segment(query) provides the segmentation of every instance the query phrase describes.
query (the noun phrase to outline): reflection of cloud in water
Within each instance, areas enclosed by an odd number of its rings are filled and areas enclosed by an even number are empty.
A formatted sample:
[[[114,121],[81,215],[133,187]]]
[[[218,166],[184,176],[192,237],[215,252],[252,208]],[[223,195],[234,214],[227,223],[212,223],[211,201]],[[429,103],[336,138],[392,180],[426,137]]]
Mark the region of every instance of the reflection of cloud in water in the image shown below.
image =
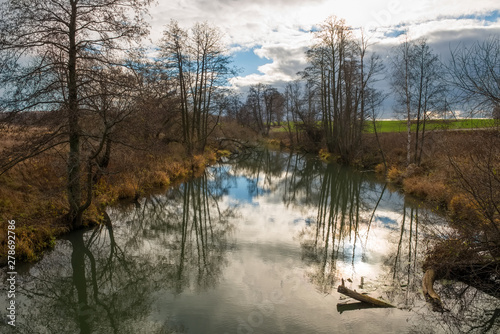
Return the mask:
[[[304,230],[314,230],[317,226],[316,220],[318,207],[314,205],[285,205],[282,199],[286,196],[284,184],[287,180],[287,175],[283,173],[272,179],[272,185],[259,181],[261,187],[273,188],[273,192],[261,193],[258,197],[253,197],[248,193],[245,197],[246,184],[240,180],[247,180],[249,176],[235,175],[239,189],[231,189],[221,202],[221,206],[232,205],[232,198],[252,198],[251,202],[238,204],[238,216],[244,218],[235,222],[237,243],[247,258],[258,258],[267,259],[279,257],[301,256],[301,250],[297,242]],[[336,278],[345,277],[370,277],[374,279],[387,270],[383,265],[384,260],[394,248],[394,244],[388,241],[389,235],[392,231],[397,229],[401,215],[398,211],[378,210],[370,229],[367,223],[367,218],[358,227],[357,231],[353,231],[335,246],[337,262],[334,269]],[[370,217],[371,212],[367,210],[359,213],[363,217]],[[299,192],[297,202],[301,201]]]
[[[430,332],[420,330],[422,319],[428,316],[420,290],[421,272],[417,257],[424,249],[420,237],[422,224],[417,217],[420,212],[399,194],[390,192],[381,184],[373,181],[368,175],[300,156],[267,152],[237,165],[219,165],[208,169],[205,176],[168,191],[166,196],[152,196],[141,201],[140,205],[126,209],[110,209],[110,216],[116,221],[114,229],[91,230],[95,238],[114,242],[92,243],[90,250],[97,262],[95,287],[101,287],[100,298],[114,310],[123,310],[123,313],[109,314],[110,319],[120,325],[119,331],[158,333],[158,326],[191,333],[233,333],[237,332],[296,333],[408,332],[413,322],[416,332]],[[376,297],[389,295],[388,289],[394,293],[387,299],[413,311],[378,309],[349,312],[348,317],[334,311],[341,299],[335,290],[340,278],[344,278],[348,287],[364,291]],[[64,264],[49,267],[56,277],[65,276],[54,281],[55,292],[65,287],[64,297],[73,293],[71,275],[77,275],[66,267],[72,254],[55,257]],[[36,309],[43,313],[52,321],[53,314],[60,314],[55,320],[67,331],[75,321],[55,308],[59,303],[38,304]],[[100,332],[110,332],[106,313],[99,306],[93,305]],[[60,242],[56,250],[81,256],[90,252],[75,251],[74,244]],[[92,299],[90,283],[79,287]],[[131,317],[128,310],[138,308],[140,317]],[[77,310],[78,303],[64,308]],[[358,287],[363,276],[364,290]],[[58,302],[72,303],[67,297]],[[87,279],[93,272],[87,268]],[[110,252],[110,245],[115,245],[115,251]],[[421,318],[416,311],[424,310]]]

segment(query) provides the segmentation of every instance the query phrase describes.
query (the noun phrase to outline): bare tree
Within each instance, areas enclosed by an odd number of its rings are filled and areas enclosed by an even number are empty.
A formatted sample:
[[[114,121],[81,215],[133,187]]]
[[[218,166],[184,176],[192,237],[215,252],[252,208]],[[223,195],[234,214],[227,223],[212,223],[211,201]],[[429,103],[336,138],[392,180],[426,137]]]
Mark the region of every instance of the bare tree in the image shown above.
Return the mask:
[[[344,20],[334,17],[330,17],[321,25],[319,30],[316,34],[316,44],[307,53],[310,65],[302,74],[303,78],[307,80],[316,90],[321,102],[322,124],[328,150],[339,155],[342,161],[351,162],[354,158],[361,143],[361,135],[366,117],[366,93],[373,81],[375,76],[381,68],[379,58],[374,54],[366,62],[368,45],[368,41],[363,35],[361,39],[355,38],[351,27],[347,26]]]
[[[493,36],[482,42],[476,42],[471,46],[459,45],[456,49],[451,52],[451,61],[448,67],[451,83],[457,90],[461,103],[472,104],[474,109],[488,109],[500,104],[500,36]]]
[[[13,112],[39,110],[61,110],[65,116],[65,131],[69,148],[67,160],[67,194],[69,205],[68,217],[74,228],[80,227],[82,223],[82,215],[88,204],[82,202],[82,131],[81,122],[84,99],[82,95],[84,87],[93,81],[102,68],[116,63],[116,55],[129,48],[131,42],[137,41],[148,32],[144,17],[151,0],[59,0],[47,1],[35,0],[33,1],[7,1],[0,5],[0,61],[3,65],[0,74],[0,86],[5,89],[1,102],[5,109]]]
[[[405,34],[403,42],[395,48],[392,58],[393,67],[392,74],[392,86],[398,104],[406,108],[407,128],[407,164],[413,163],[420,165],[421,161],[425,137],[426,122],[428,118],[428,113],[439,111],[439,104],[444,98],[445,87],[443,83],[443,68],[436,54],[434,54],[425,39],[414,40],[410,40],[408,34]],[[411,155],[412,123],[414,120],[416,125],[413,159]]]
[[[285,99],[284,103],[285,107],[284,107],[286,122],[286,129],[289,135],[291,145],[294,145],[294,140],[298,145],[299,141],[299,137],[298,124],[301,111],[303,107],[303,103],[301,99],[302,91],[301,86],[299,81],[295,81],[287,84],[285,90],[284,99]]]
[[[388,170],[386,157],[381,144],[377,128],[377,119],[379,114],[380,108],[384,100],[386,99],[387,95],[382,93],[382,92],[371,89],[366,91],[366,108],[368,115],[368,119],[372,120],[373,129],[377,143],[378,148],[382,158],[382,162],[384,166],[385,174]]]
[[[182,118],[183,137],[189,151],[203,150],[206,145],[208,136],[214,131],[217,121],[212,118],[220,118],[219,108],[215,108],[214,97],[222,88],[226,84],[227,80],[234,72],[230,66],[230,57],[224,53],[223,37],[218,29],[205,23],[197,23],[189,30],[182,29],[176,21],[171,21],[166,30],[160,46],[164,63],[171,72],[173,77],[177,78],[177,87],[180,98],[180,111]]]
[[[394,65],[392,73],[392,86],[397,98],[398,104],[406,106],[407,134],[407,164],[411,164],[411,121],[412,117],[411,106],[411,99],[412,99],[410,86],[411,50],[411,46],[408,34],[404,34],[404,40],[394,51],[392,61]]]
[[[290,137],[291,144],[301,145],[303,149],[308,149],[307,143],[311,144],[313,149],[318,147],[321,143],[323,135],[318,121],[319,109],[318,105],[319,103],[317,91],[312,86],[309,81],[303,82],[298,80],[286,85],[284,96],[285,102],[286,127]]]
[[[254,130],[263,135],[268,135],[269,131],[270,124],[269,123],[271,114],[266,110],[266,102],[265,93],[270,87],[261,83],[250,86],[244,108],[251,118],[251,123],[249,124]]]

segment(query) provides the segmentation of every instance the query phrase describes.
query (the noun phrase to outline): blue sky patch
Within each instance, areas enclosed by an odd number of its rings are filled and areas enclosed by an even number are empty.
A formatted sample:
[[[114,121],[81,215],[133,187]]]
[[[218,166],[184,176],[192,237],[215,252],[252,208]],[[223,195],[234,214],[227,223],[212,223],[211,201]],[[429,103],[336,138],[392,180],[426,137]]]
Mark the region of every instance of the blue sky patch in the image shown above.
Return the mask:
[[[256,47],[249,50],[242,51],[236,52],[233,56],[233,65],[240,69],[241,69],[240,76],[246,76],[252,74],[262,74],[258,69],[258,67],[267,64],[271,63],[273,61],[265,58],[261,58],[254,53],[254,50],[260,47]]]
[[[400,29],[396,28],[384,33],[384,36],[387,37],[394,37],[392,38],[398,37],[404,34],[405,34],[406,30],[404,29]]]
[[[497,10],[489,12],[482,14],[474,14],[461,16],[459,19],[472,19],[484,21],[492,23],[497,22],[500,17],[500,10]]]

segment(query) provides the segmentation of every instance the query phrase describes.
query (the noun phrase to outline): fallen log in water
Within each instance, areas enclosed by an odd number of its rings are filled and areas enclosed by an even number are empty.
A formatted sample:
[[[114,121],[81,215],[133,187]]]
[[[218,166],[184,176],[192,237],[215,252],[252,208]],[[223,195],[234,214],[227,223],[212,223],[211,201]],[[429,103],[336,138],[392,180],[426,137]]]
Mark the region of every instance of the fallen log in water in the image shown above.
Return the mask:
[[[344,281],[342,278],[342,285],[339,285],[338,290],[336,290],[340,293],[357,300],[363,302],[379,307],[395,308],[393,307],[396,307],[384,301],[377,299],[371,297],[367,295],[361,294],[355,291],[356,290],[351,290],[345,287]]]

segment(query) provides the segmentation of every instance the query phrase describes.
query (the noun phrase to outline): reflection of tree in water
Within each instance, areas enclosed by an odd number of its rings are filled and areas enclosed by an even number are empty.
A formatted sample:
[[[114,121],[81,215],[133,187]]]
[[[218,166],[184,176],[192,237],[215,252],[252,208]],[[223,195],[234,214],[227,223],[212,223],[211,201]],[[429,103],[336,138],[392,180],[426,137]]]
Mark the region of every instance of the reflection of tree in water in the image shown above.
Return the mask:
[[[395,249],[389,256],[385,263],[391,268],[385,280],[391,283],[388,293],[391,299],[401,307],[410,308],[418,302],[424,300],[423,296],[420,292],[421,283],[423,274],[421,268],[421,260],[424,255],[424,250],[421,246],[423,235],[419,235],[422,221],[419,218],[419,209],[410,205],[404,201],[402,211],[402,216],[400,219],[398,229],[394,232],[392,243],[396,245]]]
[[[217,197],[212,195],[206,176],[185,184],[181,190],[183,198],[182,221],[180,228],[180,240],[174,241],[177,246],[172,249],[178,253],[175,257],[179,259],[176,272],[177,292],[182,292],[183,288],[190,286],[190,279],[193,273],[196,278],[196,285],[204,289],[215,286],[226,262],[224,254],[228,246],[227,234],[232,230],[228,218],[235,214],[230,207],[222,211],[218,205]]]
[[[169,190],[166,196],[152,196],[144,200],[144,203],[123,217],[117,217],[117,221],[128,221],[124,234],[127,238],[126,247],[132,248],[136,252],[143,253],[158,262],[162,261],[167,263],[168,270],[163,271],[163,276],[170,285],[169,287],[180,293],[187,288],[207,289],[216,285],[220,274],[225,264],[225,252],[229,246],[228,235],[233,230],[228,218],[235,216],[234,208],[221,209],[218,203],[224,192],[224,183],[219,181],[227,175],[227,170],[221,169],[214,169],[210,173],[219,173],[215,178],[209,177],[207,171],[200,177],[190,182],[186,182],[177,188]]]
[[[497,333],[500,326],[500,301],[464,284],[451,284],[439,286],[439,292],[450,312],[435,313],[425,304],[425,300],[421,292],[422,272],[421,261],[424,257],[430,229],[441,224],[435,215],[425,213],[409,200],[404,200],[402,204],[401,216],[394,226],[387,226],[391,231],[391,252],[385,259],[386,274],[379,277],[378,287],[371,286],[384,294],[394,304],[401,308],[412,310],[412,315],[408,320],[412,324],[411,333]],[[321,183],[318,189],[311,183],[311,198],[317,198],[317,215],[312,224],[304,228],[300,236],[304,259],[312,265],[308,276],[321,292],[330,292],[338,285],[339,271],[338,260],[342,261],[344,266],[351,264],[354,272],[355,260],[365,261],[369,255],[366,247],[376,211],[386,190],[367,180],[363,174],[356,174],[339,166],[329,165],[319,177]],[[363,307],[354,303],[356,310]],[[296,184],[291,184],[288,188],[293,189]]]
[[[412,309],[415,315],[412,320],[413,325],[412,332],[417,333],[431,333],[435,332],[454,333],[497,333],[500,328],[500,300],[483,293],[468,285],[461,283],[441,281],[434,285],[446,308],[446,312],[432,312],[430,305],[426,305],[421,289],[423,273],[422,262],[427,248],[425,243],[429,241],[429,237],[436,234],[436,230],[438,223],[435,216],[430,217],[417,208],[408,206],[406,201],[403,206],[403,213],[399,227],[397,245],[396,249],[387,260],[391,270],[387,278],[388,283],[392,280],[391,287],[387,294],[401,307]],[[414,307],[418,305],[424,305],[421,307]]]
[[[337,262],[339,258],[354,265],[355,258],[357,254],[356,248],[359,243],[359,227],[364,204],[361,196],[362,186],[364,186],[364,179],[362,175],[353,174],[349,169],[335,165],[328,165],[323,173],[318,195],[317,212],[315,223],[305,228],[301,235],[301,243],[304,258],[311,263],[313,269],[310,273],[310,278],[320,291],[329,292],[336,282],[337,275]]]
[[[400,302],[410,309],[419,303],[426,306],[419,308],[412,308],[416,315],[412,320],[413,326],[412,332],[419,333],[427,333],[436,332],[453,333],[498,333],[500,326],[500,301],[493,296],[488,295],[467,284],[442,280],[435,283],[434,287],[440,296],[445,307],[445,312],[433,312],[431,305],[423,304],[425,300],[421,292],[423,272],[421,265],[427,248],[423,241],[428,242],[431,235],[435,237],[437,233],[435,217],[431,219],[425,214],[421,214],[418,209],[409,209],[405,204],[401,227],[400,237],[396,253],[389,259],[392,263],[392,273],[395,283],[392,291],[395,300],[399,297]],[[440,236],[445,235],[440,232]]]
[[[267,188],[281,188],[283,193],[282,200],[287,207],[299,208],[305,211],[316,210],[317,217],[305,217],[308,225],[304,229],[300,237],[304,258],[314,268],[310,274],[311,280],[317,285],[320,290],[329,291],[335,283],[336,263],[339,257],[346,262],[354,262],[355,256],[365,256],[364,250],[359,251],[355,248],[360,245],[359,225],[361,221],[362,212],[366,206],[364,202],[377,202],[379,198],[368,198],[377,192],[377,185],[367,181],[364,173],[354,173],[351,169],[332,164],[326,165],[318,159],[313,159],[307,156],[289,153],[261,151],[256,156],[248,159],[248,163],[238,163],[238,167],[241,172],[258,181],[260,175],[266,175],[266,181],[258,183]],[[369,225],[374,217],[365,217]],[[255,160],[260,163],[254,165]]]
[[[110,222],[89,232],[78,231],[72,234],[47,258],[32,268],[32,275],[22,282],[23,294],[29,298],[19,307],[18,331],[22,333],[175,333],[184,331],[183,326],[172,323],[158,323],[149,318],[151,307],[155,301],[155,292],[167,289],[179,293],[186,289],[205,289],[216,285],[225,263],[225,252],[228,246],[228,234],[232,230],[228,218],[234,213],[229,210],[221,211],[218,205],[218,196],[213,194],[222,192],[214,188],[217,183],[209,182],[206,175],[169,192],[167,196],[153,196],[131,211],[110,210],[112,219],[123,222],[113,229]]]
[[[319,187],[320,177],[324,169],[324,163],[317,159],[312,159],[311,156],[296,154],[289,152],[278,152],[266,150],[258,150],[236,158],[232,167],[234,173],[245,175],[249,185],[249,195],[256,196],[279,189],[283,189],[283,202],[288,206],[314,206],[317,201],[317,191],[313,190]]]
[[[29,298],[19,308],[20,312],[18,326],[19,333],[136,333],[144,330],[151,333],[176,332],[167,328],[170,326],[146,321],[153,300],[150,295],[158,288],[160,281],[159,275],[150,275],[151,272],[162,270],[161,266],[148,262],[146,258],[135,258],[123,250],[115,239],[112,226],[108,224],[99,227],[88,233],[77,231],[68,236],[66,243],[52,254],[33,268],[33,276],[27,278],[21,286],[21,293]]]
[[[433,313],[426,318],[431,321],[433,316],[444,323],[451,333],[500,333],[500,303],[498,299],[481,292],[470,286],[462,283],[454,283],[439,287],[439,292],[448,309],[448,312],[441,313]]]
[[[289,153],[285,153],[271,152],[267,150],[256,150],[238,157],[234,160],[237,164],[233,164],[232,169],[236,173],[245,175],[248,183],[248,192],[250,197],[256,197],[272,191],[276,189],[282,176],[283,167],[293,154]]]

